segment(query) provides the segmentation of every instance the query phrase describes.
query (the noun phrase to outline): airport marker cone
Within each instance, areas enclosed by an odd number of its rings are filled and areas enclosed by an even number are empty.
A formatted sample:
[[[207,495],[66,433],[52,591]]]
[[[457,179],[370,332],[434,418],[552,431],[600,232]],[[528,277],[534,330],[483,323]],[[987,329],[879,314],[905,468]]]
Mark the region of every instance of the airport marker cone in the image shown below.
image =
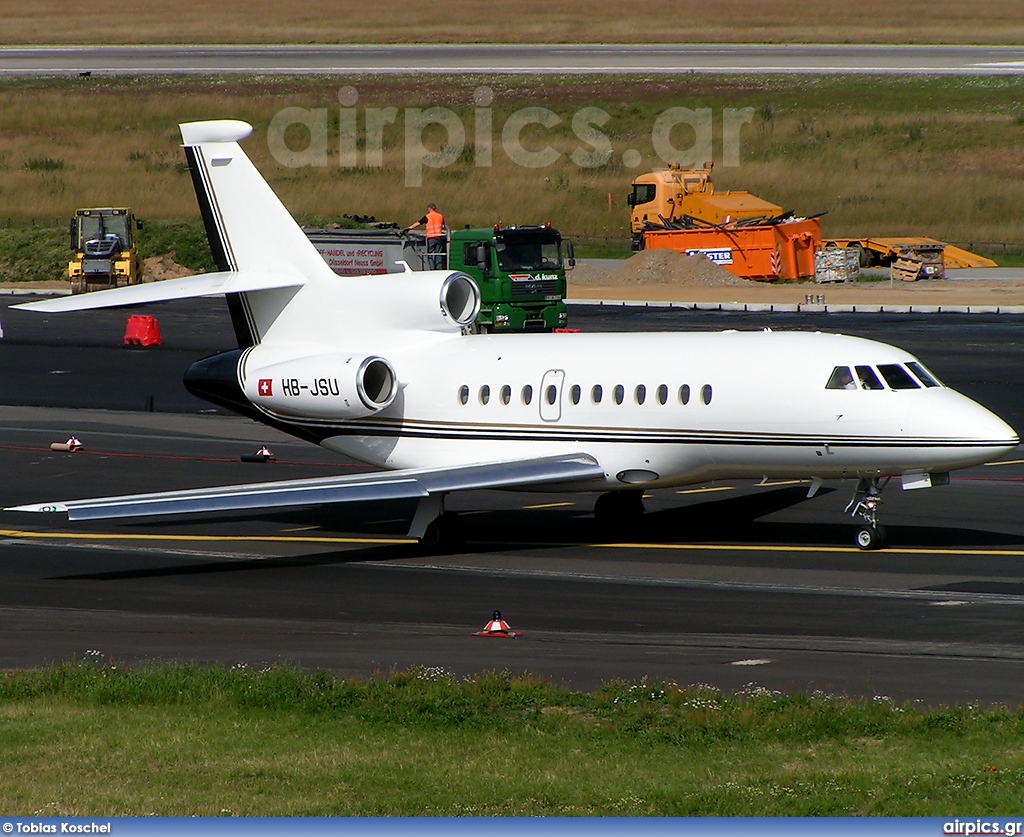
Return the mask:
[[[483,637],[510,638],[516,638],[522,635],[521,632],[511,630],[510,626],[502,619],[500,611],[495,610],[491,620],[482,631],[476,632],[474,636]]]
[[[273,461],[277,458],[274,455],[264,444],[256,454],[244,454],[239,458],[244,462],[253,462],[264,463],[269,461]]]
[[[65,443],[51,443],[50,448],[52,451],[71,452],[75,452],[79,450],[83,447],[82,443],[78,440],[76,436],[72,435]]]

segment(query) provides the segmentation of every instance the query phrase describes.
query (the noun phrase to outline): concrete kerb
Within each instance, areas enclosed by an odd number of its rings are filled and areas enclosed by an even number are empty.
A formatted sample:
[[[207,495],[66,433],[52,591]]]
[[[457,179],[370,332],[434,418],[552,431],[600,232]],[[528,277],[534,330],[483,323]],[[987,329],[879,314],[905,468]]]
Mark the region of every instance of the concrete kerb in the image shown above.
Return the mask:
[[[993,314],[1024,315],[1024,305],[933,305],[865,304],[767,303],[616,300],[611,299],[566,299],[567,305],[608,306],[606,307],[677,309],[707,311],[762,313],[859,313],[926,314],[950,313],[965,314]]]
[[[0,288],[0,295],[17,296],[71,296],[71,289],[28,289],[6,288]]]

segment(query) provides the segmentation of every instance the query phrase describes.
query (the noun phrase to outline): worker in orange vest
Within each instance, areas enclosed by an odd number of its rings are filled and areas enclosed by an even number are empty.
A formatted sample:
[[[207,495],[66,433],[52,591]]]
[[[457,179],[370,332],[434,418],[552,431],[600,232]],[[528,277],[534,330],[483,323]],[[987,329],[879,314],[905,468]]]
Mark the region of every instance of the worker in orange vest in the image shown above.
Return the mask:
[[[425,225],[429,270],[441,270],[446,268],[446,243],[447,229],[443,215],[437,211],[436,204],[430,203],[424,216],[407,229],[411,230],[421,225]]]

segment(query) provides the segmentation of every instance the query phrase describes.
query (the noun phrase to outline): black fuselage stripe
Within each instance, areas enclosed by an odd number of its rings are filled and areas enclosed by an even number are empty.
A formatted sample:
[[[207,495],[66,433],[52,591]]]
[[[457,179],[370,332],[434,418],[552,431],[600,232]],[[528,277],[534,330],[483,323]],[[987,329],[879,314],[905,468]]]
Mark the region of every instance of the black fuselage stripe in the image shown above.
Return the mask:
[[[701,445],[719,447],[737,446],[750,447],[808,447],[834,450],[857,448],[922,448],[948,450],[1000,447],[1010,444],[1010,440],[966,440],[869,438],[827,439],[819,436],[791,434],[786,436],[726,435],[719,433],[710,436],[688,433],[638,433],[634,431],[606,432],[583,431],[579,432],[549,431],[542,428],[528,432],[514,431],[476,430],[470,427],[442,429],[413,428],[399,425],[388,426],[357,424],[332,425],[290,421],[277,416],[272,417],[280,426],[293,427],[304,435],[313,432],[325,438],[332,436],[349,436],[470,441],[605,443],[614,444]]]

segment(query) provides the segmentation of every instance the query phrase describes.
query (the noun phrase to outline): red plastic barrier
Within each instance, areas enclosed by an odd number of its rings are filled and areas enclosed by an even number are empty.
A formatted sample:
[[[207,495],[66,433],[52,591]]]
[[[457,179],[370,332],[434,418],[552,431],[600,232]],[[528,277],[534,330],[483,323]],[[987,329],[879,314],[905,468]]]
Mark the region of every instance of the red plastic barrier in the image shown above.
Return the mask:
[[[124,345],[139,345],[143,346],[162,345],[162,341],[157,320],[154,316],[142,315],[133,315],[128,318],[123,341]]]

